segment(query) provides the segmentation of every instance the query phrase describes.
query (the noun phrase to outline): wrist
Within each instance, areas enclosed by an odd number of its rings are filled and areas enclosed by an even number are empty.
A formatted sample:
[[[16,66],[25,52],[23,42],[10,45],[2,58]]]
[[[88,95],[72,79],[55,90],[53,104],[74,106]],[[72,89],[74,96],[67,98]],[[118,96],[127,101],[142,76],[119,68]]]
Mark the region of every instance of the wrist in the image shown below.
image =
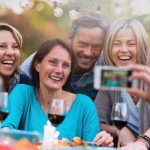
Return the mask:
[[[150,138],[148,136],[144,135],[139,135],[136,140],[136,141],[140,141],[141,142],[145,145],[148,150],[150,149]]]

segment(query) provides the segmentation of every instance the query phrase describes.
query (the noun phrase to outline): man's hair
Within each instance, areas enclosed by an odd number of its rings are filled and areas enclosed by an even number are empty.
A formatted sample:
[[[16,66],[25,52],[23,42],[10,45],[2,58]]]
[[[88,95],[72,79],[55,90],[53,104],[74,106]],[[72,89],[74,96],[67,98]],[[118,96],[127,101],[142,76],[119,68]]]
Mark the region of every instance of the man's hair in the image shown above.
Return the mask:
[[[70,37],[74,37],[79,27],[91,28],[95,28],[96,27],[100,28],[105,32],[106,32],[110,24],[110,20],[105,16],[101,14],[94,12],[89,12],[81,14],[78,18],[72,21],[69,28],[70,36]]]

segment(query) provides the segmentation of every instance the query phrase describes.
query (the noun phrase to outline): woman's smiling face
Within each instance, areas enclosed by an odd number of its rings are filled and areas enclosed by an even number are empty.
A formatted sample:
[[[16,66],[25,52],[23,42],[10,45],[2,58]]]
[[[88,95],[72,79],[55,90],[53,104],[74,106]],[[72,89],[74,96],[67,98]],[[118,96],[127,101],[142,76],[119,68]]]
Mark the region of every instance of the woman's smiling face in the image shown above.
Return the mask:
[[[117,33],[114,39],[112,47],[112,59],[115,65],[118,66],[126,66],[130,64],[134,64],[138,61],[136,60],[137,56],[137,47],[136,38],[134,33],[131,29],[127,28],[129,29],[120,29]]]
[[[69,54],[66,49],[59,45],[57,45],[46,55],[40,63],[38,63],[35,65],[36,69],[39,73],[40,83],[40,87],[45,87],[52,90],[57,90],[63,87],[70,73],[71,69],[71,58]]]
[[[11,76],[19,65],[20,59],[20,50],[19,46],[14,38],[12,33],[10,31],[4,30],[0,30],[0,74],[3,76],[7,76],[5,77]]]

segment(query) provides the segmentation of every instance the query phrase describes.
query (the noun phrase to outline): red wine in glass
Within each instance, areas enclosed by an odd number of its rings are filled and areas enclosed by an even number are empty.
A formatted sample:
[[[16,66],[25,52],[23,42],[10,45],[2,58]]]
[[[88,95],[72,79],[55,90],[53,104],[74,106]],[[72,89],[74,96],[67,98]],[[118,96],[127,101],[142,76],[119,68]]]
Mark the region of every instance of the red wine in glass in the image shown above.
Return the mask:
[[[119,102],[115,104],[112,111],[112,115],[111,118],[114,125],[120,130],[125,126],[127,125],[128,117],[128,112],[127,103],[123,102]]]
[[[9,113],[8,106],[8,93],[6,92],[0,92],[0,121],[1,123],[4,119],[5,120]]]
[[[0,122],[1,122],[6,119],[9,113],[10,112],[6,112],[0,111]]]
[[[57,126],[64,120],[66,111],[65,105],[65,101],[62,99],[53,99],[51,103],[49,105],[48,113],[48,117],[51,123],[52,123],[56,126]]]
[[[48,114],[48,117],[51,123],[52,123],[56,126],[57,126],[64,120],[65,116],[63,115],[52,114]]]
[[[125,126],[127,125],[127,121],[117,120],[112,120],[114,125],[120,130]]]

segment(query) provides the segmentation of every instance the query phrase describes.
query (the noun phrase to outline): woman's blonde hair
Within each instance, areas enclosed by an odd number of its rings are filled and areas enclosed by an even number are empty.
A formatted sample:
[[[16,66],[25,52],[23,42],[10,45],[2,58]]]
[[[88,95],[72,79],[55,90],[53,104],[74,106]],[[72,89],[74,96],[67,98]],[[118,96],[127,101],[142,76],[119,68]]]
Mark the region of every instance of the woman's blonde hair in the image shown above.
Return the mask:
[[[20,33],[17,29],[7,23],[1,23],[0,21],[0,30],[5,30],[10,31],[13,35],[14,38],[19,46],[20,50],[21,49],[23,41],[22,35]]]
[[[143,24],[142,26],[141,22],[136,19],[132,18],[122,18],[117,20],[112,23],[107,33],[104,46],[104,63],[107,65],[115,65],[115,64],[112,58],[112,52],[113,42],[116,35],[120,29],[125,29],[123,30],[130,29],[134,32],[134,33],[136,37],[137,49],[137,61],[136,63],[145,65],[149,62],[148,61],[149,45],[148,36],[145,30]]]

